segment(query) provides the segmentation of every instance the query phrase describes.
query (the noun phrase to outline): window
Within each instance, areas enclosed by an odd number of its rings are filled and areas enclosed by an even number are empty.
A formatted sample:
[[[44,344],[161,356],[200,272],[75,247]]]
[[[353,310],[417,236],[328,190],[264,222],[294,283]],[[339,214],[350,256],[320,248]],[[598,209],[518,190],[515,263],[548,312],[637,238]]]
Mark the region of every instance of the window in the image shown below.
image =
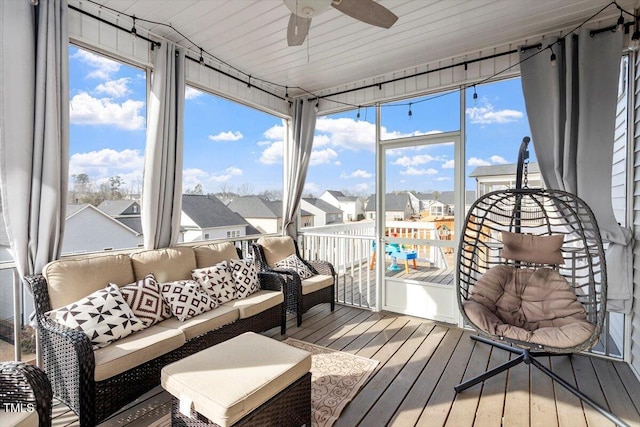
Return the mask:
[[[205,233],[204,235],[204,239],[207,240],[209,239],[209,233]]]
[[[66,254],[138,247],[143,243],[143,236],[134,229],[139,229],[139,206],[142,182],[146,136],[146,71],[108,57],[69,45],[70,127],[69,192],[66,224],[62,253]],[[121,219],[130,215],[126,227],[122,227]]]

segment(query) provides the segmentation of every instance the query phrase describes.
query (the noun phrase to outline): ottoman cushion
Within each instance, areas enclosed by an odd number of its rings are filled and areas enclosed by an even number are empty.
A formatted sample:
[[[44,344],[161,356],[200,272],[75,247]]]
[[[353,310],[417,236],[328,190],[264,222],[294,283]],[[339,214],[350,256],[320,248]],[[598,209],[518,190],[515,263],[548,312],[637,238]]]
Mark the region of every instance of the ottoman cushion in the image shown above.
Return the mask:
[[[163,367],[161,376],[162,386],[171,394],[180,400],[181,406],[191,402],[194,410],[220,426],[230,426],[283,390],[308,372],[311,367],[311,356],[309,352],[292,347],[270,338],[252,332],[248,332]]]

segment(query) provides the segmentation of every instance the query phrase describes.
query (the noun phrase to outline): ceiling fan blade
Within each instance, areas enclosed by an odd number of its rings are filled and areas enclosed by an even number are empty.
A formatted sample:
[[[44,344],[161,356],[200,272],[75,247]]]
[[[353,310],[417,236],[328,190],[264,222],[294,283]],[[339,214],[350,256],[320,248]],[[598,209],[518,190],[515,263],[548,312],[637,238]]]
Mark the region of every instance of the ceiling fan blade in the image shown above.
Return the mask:
[[[287,41],[289,46],[296,46],[301,45],[304,41],[308,34],[311,22],[311,18],[304,18],[292,13],[289,20],[287,31]]]
[[[341,12],[357,20],[373,25],[384,28],[389,28],[397,21],[398,17],[388,9],[372,0],[343,0],[339,1],[333,1],[332,6]]]

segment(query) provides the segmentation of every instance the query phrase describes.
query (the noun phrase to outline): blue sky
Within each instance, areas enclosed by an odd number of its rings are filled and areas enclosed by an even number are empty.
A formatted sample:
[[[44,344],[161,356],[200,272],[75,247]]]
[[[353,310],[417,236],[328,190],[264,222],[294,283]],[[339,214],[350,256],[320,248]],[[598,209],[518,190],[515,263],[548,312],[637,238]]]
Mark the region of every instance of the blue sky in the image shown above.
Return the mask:
[[[103,182],[118,174],[132,192],[138,192],[141,187],[145,139],[146,78],[144,71],[71,46],[69,50],[71,114],[70,175],[86,172],[95,183]],[[191,88],[187,88],[185,108],[184,190],[201,184],[206,192],[217,192],[222,189],[258,193],[282,188],[282,119]],[[353,194],[371,194],[375,188],[375,109],[362,107],[358,119],[356,110],[318,118],[314,144],[305,192],[319,196],[325,189],[344,190]],[[472,89],[467,94],[465,118],[467,134],[467,174],[480,165],[515,163],[521,138],[529,133],[519,78],[477,86],[478,99],[474,100]],[[387,190],[439,191],[453,190],[453,144],[387,151]],[[458,90],[442,96],[418,98],[385,105],[382,109],[382,132],[385,139],[405,136],[458,130],[460,110]],[[466,183],[473,190],[473,180]],[[412,116],[408,115],[410,100]]]

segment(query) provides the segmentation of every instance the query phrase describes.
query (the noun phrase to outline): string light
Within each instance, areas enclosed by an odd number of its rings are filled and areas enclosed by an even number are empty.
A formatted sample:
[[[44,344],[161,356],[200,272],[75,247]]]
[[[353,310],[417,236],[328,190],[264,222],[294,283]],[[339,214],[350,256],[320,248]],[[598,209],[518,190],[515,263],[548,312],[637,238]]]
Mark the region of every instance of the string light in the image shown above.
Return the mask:
[[[315,112],[317,113],[319,110],[319,101],[317,101],[315,105]]]
[[[552,45],[549,45],[549,49],[551,50],[551,54],[550,58],[551,64],[552,66],[556,66],[557,60],[556,55],[553,49]]]
[[[204,63],[203,50],[203,49],[204,48],[200,47],[200,54],[199,61],[200,65],[204,65],[205,61]]]
[[[248,76],[247,91],[250,92],[251,92],[251,87],[252,89],[251,82],[251,75]]]
[[[408,115],[410,119],[411,118],[413,114],[411,108],[412,106],[412,102],[411,102],[407,105],[409,105]]]
[[[640,45],[640,27],[638,22],[640,18],[638,15],[638,11],[637,10],[633,12],[635,12],[634,21],[634,31],[632,35],[631,40],[630,47],[633,49],[637,49]]]
[[[285,86],[285,100],[289,100],[288,88],[289,87]]]
[[[358,106],[358,109],[356,117],[358,119],[360,119],[360,108],[362,107]]]
[[[478,104],[477,103],[478,95],[476,91],[476,86],[474,83],[473,88],[473,97],[474,103]]]
[[[636,30],[631,38],[631,43],[634,47],[640,45],[640,32],[637,28],[638,17],[622,8],[615,0],[604,6],[583,21],[570,31],[567,31],[564,36],[560,37],[560,41],[564,39],[569,35],[574,33],[614,4],[620,11],[620,17],[618,18],[615,30],[619,30],[623,28],[627,29],[629,27],[624,22],[624,13],[634,17],[636,24]],[[156,25],[163,26],[169,28],[195,46],[199,48],[192,40],[172,25],[165,23],[142,18],[136,18],[135,15],[128,15],[121,11],[97,2],[96,0],[86,0],[101,8],[107,9],[120,15],[129,16],[133,21],[133,25],[130,31],[132,37],[137,37],[137,30],[135,24],[137,19]],[[248,77],[249,80],[248,87],[249,91],[251,88],[250,80],[251,76],[234,66],[210,53],[200,48],[202,52],[206,52],[209,56],[220,64]],[[490,80],[521,64],[522,62],[535,56],[535,54],[528,58],[518,61],[478,82],[476,84],[482,84]],[[361,107],[356,105],[330,98],[331,95],[326,95],[321,98],[344,106],[355,107]],[[258,78],[253,78],[267,85],[286,89],[288,96],[288,88],[284,85]],[[360,88],[354,88],[353,91],[358,90],[363,90],[369,87],[376,86],[382,91],[382,85],[390,82],[380,82],[373,85]],[[293,86],[293,87],[319,99],[320,96],[299,86]],[[423,102],[440,96],[447,95],[452,92],[446,92],[434,97],[427,98],[413,103]],[[468,61],[457,64],[453,64],[447,68],[452,68],[460,65],[467,67]],[[423,73],[418,73],[414,75],[405,76],[406,79],[416,77]],[[555,54],[551,48],[552,52],[551,59],[554,64]],[[390,104],[389,107],[399,106],[408,104]],[[272,92],[266,92],[281,99],[283,99]],[[38,0],[30,0],[34,4],[38,4]],[[456,92],[467,87],[463,85]],[[320,105],[316,102],[316,111]],[[84,13],[90,16],[94,16],[88,13]],[[151,50],[154,46],[152,41]],[[512,52],[505,52],[506,55]],[[475,84],[473,89],[475,94]],[[473,99],[477,99],[477,95]]]
[[[137,30],[135,25],[136,19],[135,15],[132,16],[133,23],[132,27],[130,31],[132,37],[135,41],[135,39],[137,36]]]

